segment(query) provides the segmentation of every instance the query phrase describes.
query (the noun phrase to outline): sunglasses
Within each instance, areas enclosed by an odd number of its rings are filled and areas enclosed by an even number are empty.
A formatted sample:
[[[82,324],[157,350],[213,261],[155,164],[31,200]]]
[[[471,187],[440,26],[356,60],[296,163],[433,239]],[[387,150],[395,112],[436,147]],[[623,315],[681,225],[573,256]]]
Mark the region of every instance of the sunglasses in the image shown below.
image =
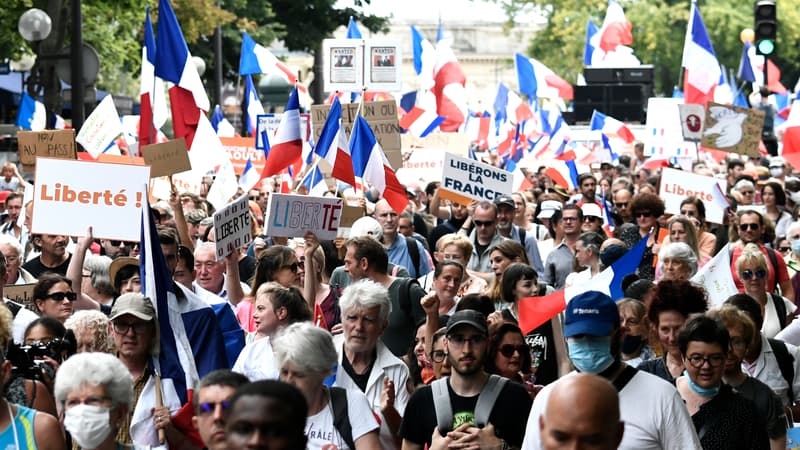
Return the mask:
[[[622,202],[618,203],[614,203],[615,207],[620,208],[625,208],[629,205],[628,204],[627,202]]]
[[[49,294],[45,297],[59,302],[60,302],[66,299],[70,301],[75,301],[77,298],[77,294],[74,292],[54,292],[56,293]]]
[[[223,411],[227,411],[230,406],[230,402],[226,400],[219,402],[205,402],[199,403],[199,415],[207,415],[213,413],[218,405],[221,406]]]
[[[123,244],[125,244],[126,247],[127,245],[128,244],[124,241],[116,240],[109,240],[110,245],[113,247],[117,247]]]
[[[653,217],[653,214],[649,211],[640,211],[635,214],[636,217]]]
[[[740,231],[747,231],[748,229],[752,231],[756,231],[760,228],[760,224],[752,223],[748,223],[750,224],[740,224],[739,227]]]
[[[473,224],[474,223],[476,227],[486,227],[491,226],[495,224],[495,221],[487,221],[473,220]]]
[[[754,193],[754,191],[740,191],[740,194],[745,195],[753,195]]]
[[[768,273],[763,269],[759,269],[754,272],[750,270],[746,270],[741,273],[740,276],[741,279],[747,281],[754,279],[752,278],[760,279],[764,279]]]
[[[299,266],[298,262],[294,262],[291,264],[282,266],[281,268],[287,268],[291,271],[295,273],[298,271]]]
[[[787,246],[783,246],[778,248],[781,253],[785,253],[790,251],[791,249],[791,247]]]
[[[507,358],[511,358],[514,354],[516,352],[521,356],[525,354],[529,349],[528,345],[524,344],[515,346],[516,345],[507,344],[502,346],[498,349],[503,356]]]
[[[585,216],[583,219],[584,222],[588,222],[593,223],[600,220],[601,219],[596,217],[590,216]]]

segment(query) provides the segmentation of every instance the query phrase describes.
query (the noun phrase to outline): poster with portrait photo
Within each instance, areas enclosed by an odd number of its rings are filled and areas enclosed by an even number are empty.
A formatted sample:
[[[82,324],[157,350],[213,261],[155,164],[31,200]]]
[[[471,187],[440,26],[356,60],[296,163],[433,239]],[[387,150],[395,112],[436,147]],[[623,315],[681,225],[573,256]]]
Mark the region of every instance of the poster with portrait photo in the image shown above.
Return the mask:
[[[368,69],[366,84],[368,89],[372,90],[392,92],[401,90],[402,78],[402,56],[400,42],[391,40],[366,40],[366,50]]]
[[[363,69],[364,65],[363,56],[363,40],[357,39],[325,39],[323,43],[324,89],[328,91],[360,91],[363,87]]]

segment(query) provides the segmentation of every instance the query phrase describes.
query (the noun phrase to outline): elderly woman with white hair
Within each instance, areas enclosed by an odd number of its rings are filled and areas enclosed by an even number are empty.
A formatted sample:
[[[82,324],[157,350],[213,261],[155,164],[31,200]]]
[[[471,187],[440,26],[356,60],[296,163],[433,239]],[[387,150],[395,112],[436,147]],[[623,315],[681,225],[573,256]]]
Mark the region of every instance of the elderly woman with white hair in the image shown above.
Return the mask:
[[[36,278],[21,266],[24,261],[24,249],[19,240],[12,236],[7,234],[0,234],[0,251],[6,257],[7,273],[6,285],[19,285],[35,283]]]
[[[746,179],[741,179],[735,184],[731,190],[731,194],[735,197],[739,205],[750,205],[754,204],[755,196],[755,185],[750,181]]]
[[[109,333],[109,319],[107,315],[97,310],[82,310],[75,313],[66,320],[64,324],[65,328],[73,331],[77,342],[77,353],[96,352],[111,353],[113,348],[113,341]]]
[[[128,413],[133,397],[133,379],[124,364],[112,355],[105,353],[81,353],[73,356],[62,364],[55,381],[55,397],[64,412],[64,425],[75,443],[83,450],[115,450],[126,447],[116,441],[117,432]]]
[[[336,387],[326,387],[324,382],[336,364],[336,353],[331,333],[308,322],[301,322],[287,326],[274,341],[273,346],[280,370],[280,380],[296,387],[303,393],[309,408],[304,431],[308,439],[307,449],[318,450],[329,448],[364,450],[379,448],[379,425],[364,394],[358,390],[343,389]],[[346,412],[351,432],[347,435],[336,425],[342,423],[345,419],[336,415]]]
[[[394,356],[380,339],[388,324],[391,307],[388,290],[381,285],[369,280],[362,280],[347,287],[340,298],[340,304],[344,334],[336,336],[335,341],[339,358],[335,385],[350,390],[361,390],[366,396],[381,425],[380,434],[381,449],[389,450],[399,448],[399,428],[410,394],[408,367],[403,361]]]
[[[698,258],[695,252],[688,244],[681,242],[673,242],[663,247],[659,253],[658,267],[657,268],[661,275],[657,280],[688,280],[697,273],[698,265]]]

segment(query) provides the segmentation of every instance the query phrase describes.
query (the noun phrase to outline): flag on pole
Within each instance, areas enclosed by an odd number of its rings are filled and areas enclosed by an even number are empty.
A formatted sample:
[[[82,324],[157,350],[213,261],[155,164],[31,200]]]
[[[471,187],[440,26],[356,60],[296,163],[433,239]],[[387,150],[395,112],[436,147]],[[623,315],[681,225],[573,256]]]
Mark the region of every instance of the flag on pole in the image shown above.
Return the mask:
[[[743,50],[740,61],[738,76],[740,79],[749,81],[759,87],[764,85],[764,66],[765,59],[767,64],[767,75],[768,79],[766,84],[772,93],[783,94],[787,92],[787,88],[780,83],[781,73],[779,68],[769,59],[761,55],[757,55],[755,47],[749,42],[745,42],[743,46]]]
[[[334,100],[314,149],[314,153],[327,161],[332,166],[332,171],[331,175],[335,178],[351,185],[355,187],[355,181],[352,158],[349,152],[346,133],[342,123],[342,110],[338,98],[334,98]]]
[[[592,52],[590,65],[612,67],[622,67],[637,66],[641,64],[629,46],[633,43],[632,28],[631,22],[626,19],[622,6],[615,0],[609,0],[608,5],[603,23],[599,30],[592,36],[591,41],[594,51]]]
[[[270,141],[270,149],[263,169],[261,174],[261,178],[276,175],[291,165],[296,164],[302,157],[303,142],[301,133],[298,91],[296,86],[290,97],[275,134]]]
[[[255,136],[257,125],[257,116],[264,114],[263,106],[259,98],[252,79],[252,76],[249,74],[245,76],[245,110],[247,114],[248,130],[250,136]]]
[[[318,166],[315,165],[312,170],[309,170],[301,183],[307,190],[307,195],[321,197],[328,191],[328,187],[324,177]]]
[[[593,37],[598,33],[598,27],[590,18],[587,22],[585,42],[584,51],[584,66],[592,66],[592,58],[595,48],[592,42]]]
[[[234,128],[230,122],[225,118],[221,109],[219,105],[216,105],[211,117],[210,122],[214,130],[219,137],[234,137],[236,134]]]
[[[150,15],[150,8],[147,6],[144,28],[144,44],[142,48],[142,61],[140,87],[140,116],[138,133],[139,147],[151,144],[157,143],[157,133],[167,120],[167,108],[163,80],[155,75],[156,53],[156,45]],[[155,132],[156,136],[151,136]]]
[[[123,132],[122,124],[111,95],[107,95],[97,106],[87,118],[76,137],[76,141],[84,147],[91,155],[95,159],[102,153],[106,152],[110,149],[116,147],[115,141]]]
[[[619,259],[610,266],[595,276],[589,281],[580,285],[574,286],[540,297],[532,297],[521,299],[518,304],[519,312],[519,325],[522,332],[526,334],[564,310],[571,299],[580,294],[590,291],[598,291],[606,294],[616,301],[623,297],[622,282],[625,276],[635,272],[640,263],[650,234],[643,238]]]
[[[634,136],[630,129],[622,122],[610,116],[604,114],[594,109],[591,119],[590,126],[590,130],[599,130],[604,135],[608,137],[621,139],[628,143],[632,143],[634,140]]]
[[[257,171],[252,163],[251,159],[248,155],[248,158],[242,173],[239,180],[239,186],[245,193],[251,190],[258,182],[260,177]]]
[[[46,109],[43,103],[38,101],[25,92],[22,92],[20,103],[16,120],[16,125],[23,129],[33,131],[40,131],[46,129],[47,119]]]
[[[720,83],[722,76],[722,72],[705,26],[696,3],[692,2],[691,6],[690,19],[688,25],[683,53],[682,66],[685,72],[683,89],[685,104],[704,104],[714,100],[714,90]]]
[[[570,83],[557,75],[545,65],[533,58],[529,58],[516,52],[515,57],[515,63],[520,92],[526,95],[531,99],[542,98],[554,98],[573,99],[573,89]]]
[[[279,59],[265,47],[257,43],[244,31],[242,34],[242,44],[240,56],[239,71],[240,75],[257,74],[268,74],[278,76],[294,87],[299,90],[299,100],[303,105],[307,105],[310,99],[308,92],[307,87],[300,83],[295,72]]]
[[[346,38],[349,39],[361,39],[362,35],[355,21],[352,16],[349,19]]]
[[[190,148],[198,126],[199,116],[210,109],[210,103],[199,74],[190,54],[181,29],[169,0],[160,0],[159,5],[159,11],[157,27],[157,49],[155,61],[155,75],[174,84],[169,89],[174,134],[175,138],[184,137]]]
[[[414,106],[411,110],[400,119],[399,123],[400,127],[408,131],[413,135],[420,138],[424,137],[438,128],[445,118],[434,113],[425,110],[419,107]]]
[[[421,89],[428,90],[434,86],[434,68],[436,64],[436,50],[432,44],[427,40],[417,28],[411,25],[412,39],[412,44],[414,68],[418,78]]]
[[[350,153],[352,158],[357,185],[360,179],[362,185],[367,182],[377,189],[395,211],[399,213],[405,210],[408,200],[404,187],[398,180],[373,132],[366,120],[362,116],[358,116],[352,130],[350,141]]]
[[[449,39],[444,39],[437,42],[436,51],[437,56],[434,71],[434,85],[431,90],[436,95],[437,114],[446,118],[440,125],[441,130],[447,132],[455,132],[465,122],[468,109],[465,85],[466,77],[463,70],[450,46]]]

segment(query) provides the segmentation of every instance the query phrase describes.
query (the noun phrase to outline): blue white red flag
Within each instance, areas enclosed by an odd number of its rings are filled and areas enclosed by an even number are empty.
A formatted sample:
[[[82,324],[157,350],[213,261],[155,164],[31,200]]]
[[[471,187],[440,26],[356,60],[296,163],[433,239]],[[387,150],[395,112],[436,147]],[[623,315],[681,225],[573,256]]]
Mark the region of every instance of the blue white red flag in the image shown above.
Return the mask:
[[[283,79],[289,84],[296,87],[299,92],[299,102],[304,105],[308,105],[309,99],[308,91],[305,85],[298,82],[297,76],[286,64],[281,61],[265,47],[257,43],[244,31],[242,34],[242,48],[241,46],[239,73],[241,75],[256,74],[269,74],[277,76]]]
[[[411,25],[412,39],[413,60],[415,72],[417,75],[420,86],[423,90],[428,90],[432,88],[434,84],[434,68],[436,64],[436,50],[432,44],[422,34],[417,28]]]
[[[764,84],[764,66],[765,57],[761,55],[757,55],[755,47],[749,42],[744,42],[739,68],[738,78],[749,81],[754,84],[755,90]],[[780,83],[781,71],[770,59],[766,58],[767,66],[767,87],[774,93],[783,94],[787,92],[787,88]]]
[[[313,152],[325,160],[332,166],[332,176],[337,179],[354,186],[355,180],[352,158],[350,154],[345,130],[342,124],[342,110],[338,98],[334,98],[333,103],[330,109],[321,133]]]
[[[683,53],[682,66],[685,71],[683,90],[685,104],[704,104],[714,100],[714,90],[720,83],[722,79],[722,72],[705,26],[696,3],[692,2],[691,6],[690,19],[688,25]]]
[[[423,109],[415,106],[399,120],[400,127],[408,131],[414,136],[422,138],[438,128],[445,118],[434,113]]]
[[[626,18],[622,6],[615,0],[609,0],[608,5],[603,23],[599,30],[591,37],[590,42],[593,48],[590,65],[595,66],[618,67],[640,66],[639,60],[633,55],[633,51],[629,46],[633,43],[632,24]]]
[[[585,42],[584,53],[584,66],[592,66],[592,56],[594,52],[595,47],[592,43],[592,39],[598,31],[597,25],[590,19],[587,22]]]
[[[323,175],[318,166],[314,166],[312,170],[311,169],[302,181],[302,185],[306,187],[307,195],[321,197],[328,191],[328,188]]]
[[[259,182],[260,176],[254,166],[250,157],[249,156],[239,180],[239,186],[244,192],[248,192],[251,189]]]
[[[366,182],[376,188],[398,214],[404,210],[408,203],[408,198],[404,187],[398,180],[372,130],[366,120],[362,116],[358,116],[353,126],[350,142],[350,153],[352,157],[357,186]]]
[[[595,110],[594,109],[590,124],[590,130],[599,130],[604,135],[608,137],[621,139],[628,143],[632,143],[634,140],[634,136],[630,129],[622,122],[612,117]]]
[[[290,166],[301,162],[303,145],[301,130],[300,114],[297,88],[295,87],[289,99],[285,110],[281,118],[278,128],[270,141],[270,149],[263,169],[261,175],[262,178],[276,175]]]
[[[245,76],[245,110],[247,114],[248,128],[248,132],[250,136],[255,136],[257,125],[257,116],[265,114],[263,106],[259,98],[251,76],[249,74]]]
[[[573,90],[572,85],[557,75],[550,69],[540,62],[532,58],[516,53],[515,56],[515,63],[518,79],[520,92],[528,96],[529,99],[544,98],[552,98],[573,99]]]
[[[216,105],[211,117],[210,122],[214,130],[219,137],[234,137],[236,134],[234,128],[230,122],[225,118],[221,109],[219,105]]]
[[[22,129],[34,131],[40,131],[45,129],[47,124],[47,117],[45,105],[38,101],[25,92],[22,92],[20,103],[16,120],[16,125]]]
[[[437,42],[436,51],[436,63],[434,69],[434,84],[431,91],[436,95],[437,114],[446,118],[440,125],[440,129],[445,132],[456,132],[465,121],[468,111],[468,104],[465,86],[466,76],[463,70],[450,46],[449,39],[444,39]]]
[[[151,22],[149,6],[147,7],[144,28],[144,44],[142,50],[142,63],[140,79],[140,117],[138,133],[139,147],[156,143],[158,132],[167,120],[167,107],[163,80],[155,75],[156,53],[156,45]]]

